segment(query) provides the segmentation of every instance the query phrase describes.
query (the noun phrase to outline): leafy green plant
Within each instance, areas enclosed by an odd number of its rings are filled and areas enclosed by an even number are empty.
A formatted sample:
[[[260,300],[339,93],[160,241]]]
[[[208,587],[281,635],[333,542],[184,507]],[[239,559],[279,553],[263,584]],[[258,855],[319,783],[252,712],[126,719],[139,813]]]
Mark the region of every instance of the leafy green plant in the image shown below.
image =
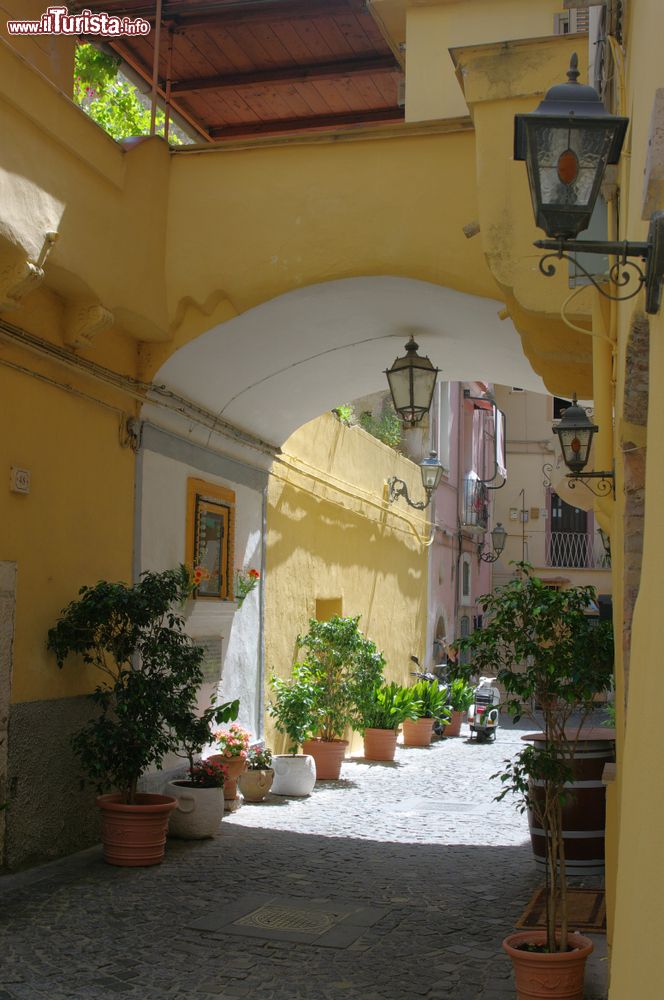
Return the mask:
[[[355,412],[352,404],[342,404],[334,408],[330,411],[337,417],[340,422],[346,426],[350,426],[355,420]]]
[[[48,649],[55,654],[60,669],[69,656],[79,656],[84,664],[94,666],[104,677],[90,696],[98,714],[72,737],[72,745],[91,781],[101,791],[117,787],[126,803],[135,803],[138,779],[149,766],[160,768],[166,753],[178,751],[184,738],[193,750],[207,733],[210,717],[196,721],[197,692],[203,680],[201,665],[205,652],[184,633],[184,619],[173,607],[184,602],[193,589],[190,574],[184,566],[176,570],[144,573],[135,585],[103,581],[79,591],[79,599],[68,604],[56,625],[48,631]],[[225,705],[220,711],[233,711]]]
[[[457,678],[448,684],[446,694],[446,698],[447,704],[451,711],[464,712],[472,705],[475,695],[475,690],[473,685],[466,683],[462,678]]]
[[[416,720],[420,715],[421,703],[416,699],[413,687],[404,687],[393,682],[388,684],[377,685],[372,691],[371,698],[366,700],[362,707],[359,731],[363,732],[367,729],[396,729],[407,719]]]
[[[395,449],[399,449],[402,443],[403,429],[401,419],[392,409],[386,409],[377,419],[368,411],[361,413],[359,419],[360,426],[370,434],[387,445]]]
[[[293,678],[286,680],[275,675],[271,676],[272,699],[268,707],[269,715],[274,718],[277,730],[288,737],[289,743],[287,752],[294,755],[298,753],[298,748],[311,733],[316,711],[316,690],[313,681],[306,676],[300,677],[295,669]]]
[[[439,688],[438,681],[420,680],[409,689],[413,692],[414,699],[421,705],[418,711],[418,718],[430,718],[445,723],[449,722],[450,714],[447,704],[446,690]]]
[[[249,749],[247,759],[249,770],[263,770],[271,768],[272,764],[272,752],[268,747],[258,746],[254,746]]]
[[[201,762],[193,759],[202,752],[203,748],[214,741],[214,731],[216,726],[237,718],[239,711],[239,699],[232,702],[219,704],[213,703],[200,715],[191,710],[191,706],[187,706],[183,714],[175,723],[175,727],[180,745],[175,752],[178,756],[187,758],[188,764],[189,780],[194,785],[201,785],[205,777],[205,769],[201,770]],[[198,780],[194,780],[195,770],[198,776]],[[211,778],[215,776],[210,772]]]
[[[514,792],[519,810],[530,808],[546,837],[547,895],[547,951],[567,951],[568,915],[562,809],[567,797],[566,789],[580,731],[595,707],[594,695],[610,688],[612,677],[613,641],[610,623],[590,620],[585,612],[596,596],[593,587],[574,587],[558,591],[548,589],[527,563],[518,563],[516,577],[479,601],[485,616],[485,626],[455,644],[458,650],[472,652],[473,666],[457,663],[449,668],[451,676],[468,680],[471,673],[491,673],[505,692],[504,706],[516,720],[524,716],[539,726],[536,705],[543,711],[545,740],[539,745],[525,747],[498,775],[504,787],[498,798]]]
[[[136,87],[117,78],[121,60],[87,43],[77,45],[75,56],[75,70],[73,99],[83,110],[115,140],[150,134],[151,108],[141,102]],[[165,117],[163,111],[158,110],[156,118],[156,134],[164,135]],[[181,140],[172,124],[169,133],[169,143],[181,144]]]
[[[326,622],[310,619],[308,633],[297,637],[297,647],[306,651],[303,661],[295,665],[293,677],[311,684],[314,692],[314,713],[311,730],[326,741],[342,738],[344,731],[349,725],[355,728],[361,724],[362,707],[372,695],[375,686],[382,678],[385,662],[375,643],[364,636],[358,627],[359,617],[348,617],[335,616]]]

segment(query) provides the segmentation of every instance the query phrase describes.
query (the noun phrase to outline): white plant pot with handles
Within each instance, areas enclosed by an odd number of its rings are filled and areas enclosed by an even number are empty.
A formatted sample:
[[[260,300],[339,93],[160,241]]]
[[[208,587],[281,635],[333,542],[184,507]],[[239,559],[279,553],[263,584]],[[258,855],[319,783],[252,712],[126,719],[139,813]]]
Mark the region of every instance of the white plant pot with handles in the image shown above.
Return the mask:
[[[271,790],[272,794],[288,796],[308,796],[314,790],[316,779],[316,769],[313,757],[307,754],[299,754],[293,755],[285,754],[283,755],[273,755],[272,765],[275,775]]]
[[[212,837],[218,834],[224,811],[224,799],[223,788],[200,788],[178,783],[177,781],[169,781],[166,786],[166,793],[177,798],[177,805],[171,814],[169,826],[169,835],[183,839],[200,839]]]

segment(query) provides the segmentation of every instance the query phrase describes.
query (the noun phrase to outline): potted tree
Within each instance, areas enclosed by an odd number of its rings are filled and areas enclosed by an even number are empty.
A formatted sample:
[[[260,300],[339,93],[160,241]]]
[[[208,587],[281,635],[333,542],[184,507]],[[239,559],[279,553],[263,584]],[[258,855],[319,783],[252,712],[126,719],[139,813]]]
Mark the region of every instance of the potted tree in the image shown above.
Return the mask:
[[[274,779],[274,770],[272,766],[272,753],[269,748],[259,745],[255,745],[249,748],[247,760],[247,770],[240,775],[238,782],[240,790],[247,801],[254,802],[263,801],[270,790]]]
[[[303,743],[311,729],[315,708],[315,692],[313,684],[307,677],[300,677],[296,669],[293,678],[286,680],[273,675],[271,679],[272,699],[268,706],[268,712],[275,721],[276,729],[288,738],[287,754],[273,754],[272,765],[275,774],[272,789],[273,794],[303,796],[310,795],[316,783],[316,765],[312,755],[298,753],[299,746]]]
[[[450,715],[447,705],[445,689],[440,687],[437,680],[421,680],[411,686],[414,699],[419,705],[418,716],[415,720],[406,719],[403,724],[404,745],[411,746],[430,746],[435,721],[448,723]]]
[[[348,742],[344,737],[347,728],[358,724],[358,707],[382,677],[385,661],[373,642],[364,636],[358,627],[359,617],[334,616],[327,621],[310,620],[307,635],[297,637],[297,646],[305,651],[305,658],[294,667],[297,677],[312,685],[314,693],[314,710],[310,738],[303,743],[303,751],[312,755],[316,762],[317,780],[338,780]]]
[[[403,687],[393,682],[389,684],[376,685],[367,698],[363,699],[359,707],[360,724],[357,729],[363,734],[365,760],[390,761],[394,760],[399,729],[406,719],[415,720],[419,717],[420,705],[416,698],[412,687]]]
[[[228,772],[224,764],[213,761],[197,759],[205,747],[213,741],[213,728],[217,725],[237,718],[239,710],[239,700],[219,705],[212,704],[199,716],[186,711],[176,727],[181,746],[177,753],[188,760],[187,772],[181,777],[168,781],[165,791],[176,798],[177,806],[170,817],[169,834],[184,839],[198,839],[215,836],[219,830],[224,810],[224,785]]]
[[[450,722],[445,726],[443,736],[448,737],[459,737],[464,713],[468,710],[474,699],[474,689],[472,685],[467,683],[461,678],[457,678],[449,683],[447,687],[446,698],[447,706],[450,712]]]
[[[523,716],[539,724],[536,706],[543,712],[543,738],[525,747],[497,774],[504,786],[497,799],[514,792],[519,811],[530,810],[531,820],[543,830],[546,846],[546,931],[529,930],[509,935],[502,944],[514,964],[518,998],[532,998],[531,983],[536,978],[550,999],[582,1000],[585,961],[592,949],[592,941],[582,935],[569,933],[563,821],[576,746],[583,735],[583,726],[595,707],[594,694],[610,688],[612,668],[612,635],[608,623],[595,623],[585,614],[594,597],[593,587],[574,587],[561,591],[549,590],[526,563],[518,563],[516,577],[479,601],[488,624],[456,645],[472,653],[472,665],[455,665],[450,672],[467,680],[471,672],[494,671],[505,696],[503,707],[517,720]]]
[[[72,655],[97,669],[102,678],[90,696],[96,711],[94,717],[72,737],[72,745],[90,779],[100,793],[96,801],[101,809],[105,860],[114,865],[143,866],[161,862],[169,816],[176,805],[175,797],[138,792],[139,777],[150,767],[160,768],[165,755],[178,750],[184,720],[195,714],[198,690],[203,680],[201,665],[205,652],[184,633],[184,618],[173,608],[184,602],[191,592],[191,578],[184,565],[177,570],[144,573],[135,585],[104,582],[79,590],[79,599],[70,603],[48,635],[48,648],[55,654],[59,668]]]

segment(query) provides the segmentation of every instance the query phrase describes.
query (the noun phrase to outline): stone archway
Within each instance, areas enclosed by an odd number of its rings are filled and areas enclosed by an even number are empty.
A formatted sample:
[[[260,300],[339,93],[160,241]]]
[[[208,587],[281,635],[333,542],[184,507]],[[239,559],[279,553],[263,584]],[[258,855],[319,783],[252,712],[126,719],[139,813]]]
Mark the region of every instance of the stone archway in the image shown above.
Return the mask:
[[[645,315],[638,315],[633,322],[626,349],[622,423],[623,432],[621,445],[623,458],[624,494],[624,573],[623,606],[623,665],[625,706],[628,698],[632,621],[640,584],[643,550],[645,504],[646,432],[649,391],[649,324]]]

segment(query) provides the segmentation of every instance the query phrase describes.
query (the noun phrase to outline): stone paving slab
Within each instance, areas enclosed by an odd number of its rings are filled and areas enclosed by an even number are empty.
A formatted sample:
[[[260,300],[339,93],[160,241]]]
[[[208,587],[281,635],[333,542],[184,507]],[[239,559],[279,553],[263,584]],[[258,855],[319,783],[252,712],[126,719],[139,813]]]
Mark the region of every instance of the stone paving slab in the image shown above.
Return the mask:
[[[383,766],[355,760],[344,763],[341,783],[320,782],[310,798],[294,800],[273,796],[264,804],[248,804],[224,819],[217,839],[193,843],[170,841],[164,865],[145,869],[121,869],[103,864],[99,848],[0,880],[0,1000],[101,1000],[116,997],[137,1000],[243,1000],[498,1000],[514,1000],[511,966],[499,947],[542,879],[531,858],[526,822],[507,801],[495,803],[496,785],[487,779],[520,747],[520,730],[501,728],[495,744],[471,744],[464,738],[444,740],[427,749],[399,748],[397,766]],[[292,905],[380,915],[377,920],[347,925],[343,941],[343,921],[326,933],[340,932],[337,945],[327,947],[318,942],[294,942],[227,932],[223,924],[209,928],[210,915],[245,907],[249,897],[255,910],[267,900],[289,901]],[[588,968],[586,1000],[605,1000],[605,967],[599,948]]]

